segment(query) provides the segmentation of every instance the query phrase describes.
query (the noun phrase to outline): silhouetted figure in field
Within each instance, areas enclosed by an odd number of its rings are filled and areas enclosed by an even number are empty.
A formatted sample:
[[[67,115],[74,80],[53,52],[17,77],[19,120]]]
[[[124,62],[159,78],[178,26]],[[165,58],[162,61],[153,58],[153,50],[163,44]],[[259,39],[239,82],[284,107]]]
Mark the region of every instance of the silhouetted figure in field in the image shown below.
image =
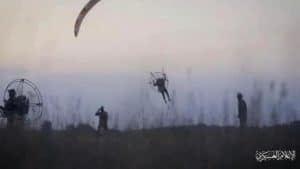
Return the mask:
[[[104,131],[108,130],[107,124],[108,118],[108,113],[105,111],[103,106],[102,105],[98,111],[97,111],[95,115],[98,116],[99,116],[98,132],[102,131],[100,130],[102,129],[106,130]]]
[[[168,91],[166,88],[166,82],[167,80],[166,75],[164,72],[163,77],[157,78],[153,84],[155,86],[157,86],[158,90],[162,95],[162,96],[164,100],[166,104],[167,102],[165,97],[165,93],[167,96],[169,101],[171,101]]]
[[[247,124],[247,105],[244,99],[243,100],[243,95],[240,93],[237,94],[238,104],[238,117],[240,121],[240,128],[245,128]]]
[[[16,91],[13,89],[11,89],[7,92],[9,92],[9,98],[8,100],[4,100],[4,107],[2,106],[0,106],[0,108],[3,112],[4,115],[7,119],[7,128],[12,128],[15,122],[15,116],[17,112],[17,104]]]
[[[15,89],[10,89],[9,91],[8,89],[9,96],[8,100],[4,100],[4,107],[0,106],[0,108],[3,112],[4,115],[7,119],[7,128],[13,128],[15,127],[22,128],[24,127],[25,115],[28,113],[29,109],[29,100],[25,97],[27,96],[16,96],[16,92]]]

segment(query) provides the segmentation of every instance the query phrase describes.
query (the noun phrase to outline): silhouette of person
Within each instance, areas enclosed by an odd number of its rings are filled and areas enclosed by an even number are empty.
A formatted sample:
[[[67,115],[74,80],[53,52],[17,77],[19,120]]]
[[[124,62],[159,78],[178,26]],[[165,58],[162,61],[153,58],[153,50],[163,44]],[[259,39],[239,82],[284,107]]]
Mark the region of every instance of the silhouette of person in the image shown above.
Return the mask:
[[[104,106],[101,106],[99,110],[97,111],[95,115],[98,116],[99,116],[98,131],[99,133],[101,129],[108,130],[107,124],[108,118],[108,113],[104,110]]]
[[[17,98],[17,109],[16,114],[17,120],[16,118],[17,124],[17,125],[19,128],[23,128],[24,127],[25,117],[28,114],[29,110],[29,101],[27,97],[22,95],[20,96],[15,97]]]
[[[163,77],[157,78],[154,83],[154,84],[152,85],[157,86],[159,92],[161,93],[165,103],[167,103],[165,96],[166,93],[167,96],[169,101],[171,101],[168,91],[166,88],[166,83],[165,83],[167,80],[166,75],[164,72]]]
[[[247,105],[244,99],[243,100],[243,95],[240,93],[237,94],[238,104],[238,117],[240,121],[240,128],[245,128],[247,124]]]
[[[17,104],[16,91],[14,89],[10,89],[9,91],[8,89],[9,96],[8,100],[4,100],[4,107],[2,106],[0,106],[1,111],[2,110],[4,115],[7,119],[7,128],[12,128],[14,124],[15,119],[15,115],[17,112]]]

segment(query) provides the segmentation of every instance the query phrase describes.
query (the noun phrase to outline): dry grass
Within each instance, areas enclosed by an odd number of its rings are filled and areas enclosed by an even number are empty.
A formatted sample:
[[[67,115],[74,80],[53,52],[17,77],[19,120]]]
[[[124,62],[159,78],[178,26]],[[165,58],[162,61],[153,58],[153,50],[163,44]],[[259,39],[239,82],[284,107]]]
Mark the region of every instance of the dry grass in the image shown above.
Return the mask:
[[[37,131],[25,131],[21,132],[4,130],[0,130],[0,143],[1,147],[0,151],[1,169],[19,168],[32,169],[91,169],[95,168],[112,169],[176,169],[223,168],[264,168],[268,166],[272,166],[272,168],[286,168],[286,166],[299,167],[297,162],[277,161],[262,163],[255,162],[255,150],[284,149],[294,149],[299,150],[300,141],[299,126],[293,126],[280,126],[265,128],[250,128],[246,129],[242,132],[237,128],[231,127],[193,126],[166,128],[161,128],[145,130],[137,130],[120,132],[116,131],[111,131],[100,137],[96,137],[95,131],[87,126],[60,131],[45,132]]]

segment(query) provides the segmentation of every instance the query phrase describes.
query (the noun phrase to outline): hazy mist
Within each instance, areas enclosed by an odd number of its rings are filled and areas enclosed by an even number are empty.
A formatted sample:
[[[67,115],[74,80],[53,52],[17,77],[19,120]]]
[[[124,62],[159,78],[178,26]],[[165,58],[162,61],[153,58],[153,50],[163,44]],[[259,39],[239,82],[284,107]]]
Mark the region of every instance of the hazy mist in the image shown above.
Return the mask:
[[[300,118],[300,90],[299,86],[300,60],[299,54],[300,40],[300,2],[295,0],[222,0],[218,1],[198,0],[183,1],[175,0],[152,1],[148,0],[104,0],[92,10],[84,21],[78,38],[73,37],[73,27],[75,19],[86,0],[43,1],[29,0],[0,1],[0,72],[0,97],[9,82],[16,78],[27,78],[38,85],[44,97],[45,107],[44,119],[50,119],[59,128],[67,124],[83,122],[96,125],[97,120],[93,113],[103,104],[110,114],[109,126],[118,128],[135,127],[154,127],[158,125],[167,125],[196,124],[201,123],[219,125],[237,125],[236,95],[238,91],[243,92],[249,107],[249,121],[251,125],[269,125],[289,122]],[[168,89],[176,103],[173,107],[164,104],[160,94],[149,86],[150,71],[159,71],[163,68],[168,74],[170,82]]]

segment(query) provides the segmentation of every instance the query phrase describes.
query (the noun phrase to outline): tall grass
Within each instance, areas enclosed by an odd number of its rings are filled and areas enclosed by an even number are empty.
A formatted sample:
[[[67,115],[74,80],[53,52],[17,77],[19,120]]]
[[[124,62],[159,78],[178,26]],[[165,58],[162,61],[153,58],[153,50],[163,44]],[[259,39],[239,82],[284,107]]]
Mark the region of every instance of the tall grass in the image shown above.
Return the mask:
[[[208,100],[206,92],[196,88],[186,88],[189,90],[181,91],[176,88],[169,88],[172,99],[172,104],[166,105],[164,104],[160,95],[154,91],[150,91],[146,88],[141,88],[139,94],[138,99],[129,106],[134,106],[128,109],[129,104],[125,103],[123,109],[115,112],[109,111],[109,126],[111,128],[122,130],[125,129],[137,129],[154,128],[171,126],[192,125],[199,124],[229,126],[238,126],[236,92],[239,91],[243,92],[246,101],[248,105],[248,124],[251,126],[260,126],[282,124],[298,119],[300,106],[297,106],[297,99],[300,98],[300,93],[292,92],[296,89],[290,89],[287,83],[272,81],[265,83],[256,81],[251,88],[245,88],[245,90],[227,89],[220,97],[215,100]],[[78,96],[62,97],[49,95],[45,96],[44,113],[41,121],[48,120],[53,123],[54,128],[62,129],[69,125],[76,125],[80,123],[86,123],[96,128],[98,120],[94,114],[97,109],[90,109],[99,105],[93,106],[84,101],[84,96]],[[112,109],[111,107],[107,107],[108,111]],[[3,124],[5,120],[1,119]],[[156,97],[155,103],[153,98]],[[154,93],[157,95],[152,95]]]

